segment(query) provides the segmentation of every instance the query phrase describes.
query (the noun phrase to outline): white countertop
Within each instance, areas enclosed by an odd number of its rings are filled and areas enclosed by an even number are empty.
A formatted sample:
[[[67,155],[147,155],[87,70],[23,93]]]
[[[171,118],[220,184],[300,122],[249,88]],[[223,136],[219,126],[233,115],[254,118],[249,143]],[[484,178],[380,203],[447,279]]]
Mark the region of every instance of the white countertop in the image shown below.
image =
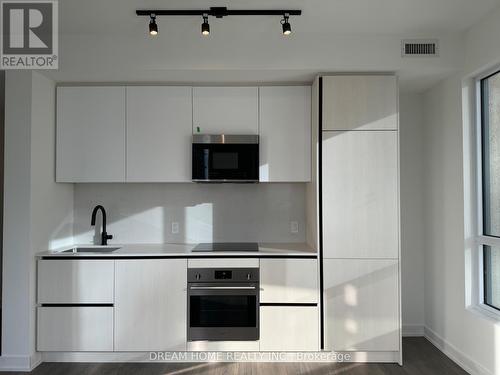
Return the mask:
[[[109,247],[119,247],[118,250],[111,252],[102,252],[99,246],[95,246],[96,252],[87,252],[75,253],[62,251],[75,247],[94,247],[91,245],[85,244],[69,246],[54,250],[37,253],[36,256],[47,258],[51,257],[80,258],[96,257],[109,258],[136,257],[211,257],[215,256],[220,257],[268,257],[277,256],[288,257],[303,256],[308,257],[317,255],[316,251],[311,247],[304,243],[259,243],[259,251],[219,252],[193,252],[192,250],[198,244],[110,244]]]

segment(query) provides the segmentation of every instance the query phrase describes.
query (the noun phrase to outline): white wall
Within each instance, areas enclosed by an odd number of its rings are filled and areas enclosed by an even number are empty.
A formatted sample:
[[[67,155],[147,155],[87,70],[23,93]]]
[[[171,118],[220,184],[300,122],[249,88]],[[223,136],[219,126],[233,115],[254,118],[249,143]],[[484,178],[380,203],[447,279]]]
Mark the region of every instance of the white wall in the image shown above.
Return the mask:
[[[491,14],[481,23],[473,27],[465,36],[466,45],[465,69],[463,73],[452,76],[436,85],[425,94],[424,166],[425,176],[424,200],[425,246],[425,313],[426,335],[473,374],[500,374],[500,324],[466,308],[465,290],[467,269],[464,240],[464,220],[470,220],[468,216],[464,217],[464,183],[462,110],[467,108],[462,108],[463,78],[474,72],[487,68],[500,60],[500,10]],[[469,202],[465,201],[467,207]]]
[[[367,72],[381,71],[398,73],[403,91],[420,91],[457,70],[462,64],[462,40],[456,35],[434,33],[429,35],[440,40],[440,52],[437,58],[401,58],[401,39],[419,37],[415,33],[403,35],[346,35],[327,33],[315,33],[298,31],[290,38],[285,40],[272,23],[272,29],[257,30],[253,28],[250,34],[242,23],[252,23],[253,19],[235,18],[224,19],[224,28],[233,32],[213,31],[214,35],[203,39],[199,34],[199,24],[189,24],[194,20],[173,18],[165,24],[163,18],[159,37],[151,39],[145,32],[143,19],[133,19],[137,30],[127,33],[118,32],[103,34],[60,34],[60,54],[64,57],[59,70],[46,71],[49,77],[59,82],[127,82],[208,83],[285,82],[311,82],[318,72]],[[425,29],[425,37],[429,37]]]
[[[67,223],[67,213],[72,212],[72,185],[56,185],[54,181],[55,168],[54,157],[54,136],[55,132],[54,111],[55,90],[53,82],[37,73],[26,71],[7,71],[6,76],[5,137],[5,187],[3,269],[2,357],[0,357],[0,368],[5,369],[30,369],[40,360],[39,355],[35,351],[35,261],[34,254],[42,249],[50,248],[57,239],[71,237],[72,229]]]
[[[424,277],[424,244],[423,221],[423,164],[422,160],[423,146],[423,97],[419,94],[402,94],[399,101],[400,121],[400,184],[401,206],[401,232],[402,294],[402,309],[403,335],[422,335],[424,326]]]
[[[282,183],[278,184],[75,184],[74,214],[75,243],[88,243],[93,241],[95,232],[90,226],[91,211],[96,204],[102,204],[106,209],[108,216],[108,233],[115,235],[111,243],[189,243],[219,241],[305,242],[305,183]],[[299,225],[299,233],[290,234],[290,221],[297,221]],[[171,234],[171,222],[179,222],[179,234]]]

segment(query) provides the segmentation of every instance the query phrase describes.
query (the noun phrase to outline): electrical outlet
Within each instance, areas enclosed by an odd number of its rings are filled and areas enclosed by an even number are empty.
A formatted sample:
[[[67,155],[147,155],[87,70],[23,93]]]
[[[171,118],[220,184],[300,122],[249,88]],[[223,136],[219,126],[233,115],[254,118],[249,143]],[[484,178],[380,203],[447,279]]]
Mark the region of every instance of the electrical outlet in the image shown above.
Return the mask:
[[[290,224],[290,232],[293,233],[298,233],[299,231],[299,226],[297,221],[291,221]]]
[[[179,223],[177,222],[172,222],[171,226],[171,230],[172,234],[178,234],[179,232]]]

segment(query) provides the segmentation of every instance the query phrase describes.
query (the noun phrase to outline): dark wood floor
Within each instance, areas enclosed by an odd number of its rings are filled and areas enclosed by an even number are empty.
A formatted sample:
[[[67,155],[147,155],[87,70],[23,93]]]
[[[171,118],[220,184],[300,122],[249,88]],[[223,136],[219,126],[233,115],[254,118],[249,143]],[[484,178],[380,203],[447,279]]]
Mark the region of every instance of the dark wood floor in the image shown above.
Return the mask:
[[[321,375],[325,374],[332,375],[340,374],[345,375],[380,375],[384,374],[395,375],[399,374],[406,375],[428,374],[453,375],[461,375],[468,374],[453,362],[424,338],[403,338],[404,367],[395,364],[369,364],[347,363],[340,364],[322,363],[189,363],[179,364],[157,363],[118,363],[114,364],[80,363],[43,363],[30,374],[37,375],[163,375],[169,374],[178,375],[197,374],[218,375],[249,374],[247,375],[260,374],[285,375],[292,374]],[[20,374],[16,373],[0,372],[0,374]]]

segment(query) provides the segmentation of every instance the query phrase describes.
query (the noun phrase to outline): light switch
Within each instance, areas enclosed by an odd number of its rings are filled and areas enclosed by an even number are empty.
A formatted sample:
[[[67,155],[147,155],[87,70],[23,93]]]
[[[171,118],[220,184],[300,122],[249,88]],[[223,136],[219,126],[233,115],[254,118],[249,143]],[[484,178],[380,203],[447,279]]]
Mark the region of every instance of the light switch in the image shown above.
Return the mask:
[[[291,233],[298,233],[299,231],[299,226],[297,221],[291,221],[290,224],[290,229]]]
[[[179,223],[177,222],[172,222],[171,226],[171,230],[172,234],[178,234],[179,232]]]

